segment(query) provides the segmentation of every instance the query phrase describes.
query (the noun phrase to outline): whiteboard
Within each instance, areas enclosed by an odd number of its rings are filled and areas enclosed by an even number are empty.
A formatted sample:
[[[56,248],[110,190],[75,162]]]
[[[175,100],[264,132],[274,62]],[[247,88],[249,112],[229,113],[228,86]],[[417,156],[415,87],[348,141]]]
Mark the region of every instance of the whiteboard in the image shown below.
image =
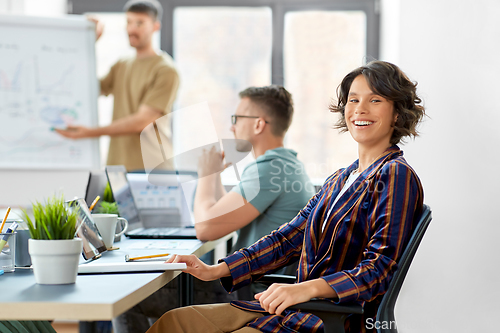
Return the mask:
[[[58,135],[52,128],[64,128],[70,124],[89,126],[97,126],[97,100],[99,88],[96,76],[94,43],[95,39],[94,25],[82,16],[68,16],[56,18],[0,15],[0,169],[45,169],[86,170],[100,167],[98,139],[71,140]]]

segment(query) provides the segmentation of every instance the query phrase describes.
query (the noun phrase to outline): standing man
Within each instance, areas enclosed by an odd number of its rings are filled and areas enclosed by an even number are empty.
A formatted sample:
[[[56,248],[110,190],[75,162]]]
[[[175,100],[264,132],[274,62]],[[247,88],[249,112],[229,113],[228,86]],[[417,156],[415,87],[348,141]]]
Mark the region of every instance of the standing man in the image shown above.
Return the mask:
[[[143,160],[143,155],[153,154],[158,143],[156,134],[146,138],[147,144],[142,146],[145,151],[141,151],[140,133],[145,127],[170,111],[176,96],[179,84],[179,77],[174,65],[173,59],[166,53],[162,51],[158,53],[153,49],[152,40],[153,33],[160,30],[161,24],[162,8],[159,2],[155,0],[131,0],[126,3],[124,8],[127,20],[127,29],[130,45],[136,49],[136,57],[123,59],[114,64],[107,75],[99,81],[101,94],[105,95],[114,94],[113,121],[107,126],[92,128],[81,126],[69,126],[63,130],[55,130],[66,138],[77,139],[99,137],[103,135],[111,135],[107,165],[124,164],[128,171],[144,169]],[[96,21],[96,35],[98,39],[102,33],[102,24]],[[157,128],[167,136],[171,137],[170,128]],[[171,149],[171,143],[161,142],[164,149]]]

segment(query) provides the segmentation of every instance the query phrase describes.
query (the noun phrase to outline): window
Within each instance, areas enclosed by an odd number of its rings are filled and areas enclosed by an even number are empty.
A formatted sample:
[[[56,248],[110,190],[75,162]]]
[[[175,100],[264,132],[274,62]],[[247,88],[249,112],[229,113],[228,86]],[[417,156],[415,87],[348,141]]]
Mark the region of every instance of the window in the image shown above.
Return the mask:
[[[348,133],[341,134],[332,128],[338,116],[329,112],[328,105],[336,96],[336,89],[345,75],[353,69],[362,65],[366,52],[366,14],[362,11],[293,11],[285,14],[284,37],[284,85],[292,94],[295,105],[294,119],[286,137],[285,145],[297,151],[299,159],[305,164],[305,169],[309,176],[319,183],[336,170],[350,164],[357,156],[356,144]]]
[[[211,112],[218,138],[232,138],[230,117],[234,112],[239,101],[238,93],[249,86],[261,86],[271,84],[271,61],[272,31],[271,12],[270,8],[260,7],[240,7],[236,8],[226,7],[177,7],[174,11],[174,56],[181,80],[181,84],[178,95],[175,109],[180,109],[201,102],[207,102]],[[177,125],[193,123],[200,120],[194,119],[184,120],[182,113],[174,114],[174,144],[176,148],[186,143],[175,139]]]
[[[379,25],[378,0],[317,0],[313,1],[281,0],[267,0],[256,2],[249,0],[159,0],[164,8],[161,42],[162,49],[173,55],[181,74],[181,85],[175,108],[180,108],[206,101],[212,113],[217,133],[220,138],[232,137],[229,117],[234,111],[239,99],[237,93],[250,85],[282,84],[293,94],[295,105],[294,120],[285,141],[286,146],[297,151],[310,177],[317,183],[322,183],[325,178],[340,167],[348,166],[356,157],[356,145],[348,134],[340,134],[332,128],[336,117],[328,111],[328,105],[336,95],[336,88],[345,74],[366,62],[378,57]],[[109,0],[105,2],[81,0],[69,0],[73,13],[93,11],[122,11],[123,2],[119,0]],[[175,141],[176,131],[184,130],[186,122],[174,116],[174,149],[183,143]]]

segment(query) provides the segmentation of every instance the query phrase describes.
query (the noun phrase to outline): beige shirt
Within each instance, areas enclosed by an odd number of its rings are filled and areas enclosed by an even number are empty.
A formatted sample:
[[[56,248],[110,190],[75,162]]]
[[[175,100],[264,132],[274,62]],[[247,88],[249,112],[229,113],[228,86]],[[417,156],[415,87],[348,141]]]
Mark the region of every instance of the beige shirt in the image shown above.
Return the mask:
[[[177,93],[179,82],[179,77],[174,65],[173,59],[167,53],[163,52],[159,55],[140,59],[134,58],[120,60],[112,67],[107,76],[100,80],[101,94],[105,95],[114,94],[113,120],[125,117],[138,112],[139,106],[143,104],[163,111],[163,115],[170,112]],[[143,142],[141,151],[141,133],[111,137],[108,156],[107,165],[124,165],[128,171],[144,169],[143,158],[159,152],[159,144],[155,131],[143,131]],[[166,156],[172,156],[171,133],[170,125],[157,128],[169,141],[161,143]]]

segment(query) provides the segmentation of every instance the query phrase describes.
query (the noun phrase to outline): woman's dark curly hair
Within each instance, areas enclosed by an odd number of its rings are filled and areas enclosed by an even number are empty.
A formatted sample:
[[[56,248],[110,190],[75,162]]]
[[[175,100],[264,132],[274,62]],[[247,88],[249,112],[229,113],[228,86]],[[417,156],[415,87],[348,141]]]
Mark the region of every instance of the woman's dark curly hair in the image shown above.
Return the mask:
[[[351,85],[356,77],[363,75],[372,91],[388,100],[393,101],[394,105],[394,112],[398,115],[390,142],[392,144],[398,144],[405,136],[419,136],[416,127],[425,114],[425,108],[421,105],[422,101],[417,95],[416,90],[417,83],[413,83],[396,65],[382,61],[372,61],[366,65],[358,68],[347,74],[337,89],[337,104],[332,103],[329,108],[331,112],[339,112],[341,116],[339,120],[334,127],[342,132],[348,131],[345,116],[345,108],[348,101],[348,96]]]

